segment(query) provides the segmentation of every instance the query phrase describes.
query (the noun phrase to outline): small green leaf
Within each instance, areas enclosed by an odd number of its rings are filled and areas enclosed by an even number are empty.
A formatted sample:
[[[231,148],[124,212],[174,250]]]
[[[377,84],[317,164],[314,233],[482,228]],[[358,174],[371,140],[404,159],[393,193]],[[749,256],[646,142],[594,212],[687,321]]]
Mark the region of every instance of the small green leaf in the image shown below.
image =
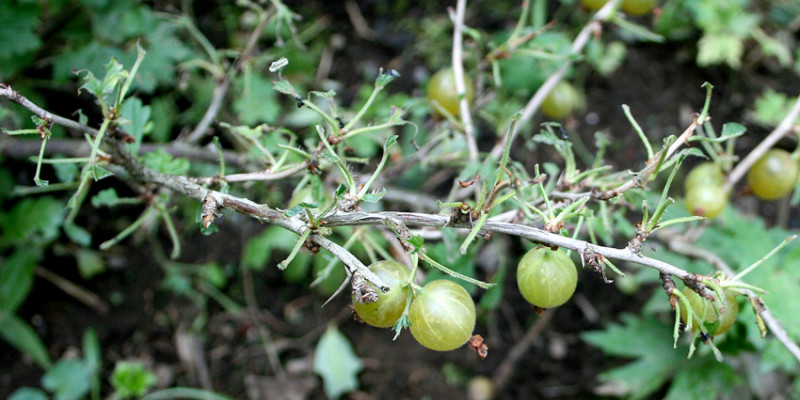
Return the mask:
[[[79,174],[79,169],[76,163],[54,163],[56,164],[51,164],[55,171],[57,179],[61,182],[70,182],[74,181],[78,178]],[[62,158],[64,157],[54,157],[54,159]]]
[[[88,231],[81,227],[73,223],[70,222],[63,225],[64,231],[69,238],[74,242],[82,246],[87,247],[91,244],[91,235]]]
[[[259,138],[263,135],[264,131],[264,125],[258,125],[255,127],[251,127],[244,125],[238,126],[234,126],[224,122],[220,124],[220,125],[248,139],[255,140]]]
[[[89,328],[84,332],[83,343],[84,362],[94,376],[96,375],[101,366],[101,350],[99,341],[96,333],[93,328]]]
[[[722,137],[736,137],[740,136],[746,132],[747,128],[741,124],[730,122],[732,123],[724,123],[721,134]]]
[[[501,266],[497,271],[490,282],[496,285],[487,290],[480,300],[480,308],[487,310],[495,310],[499,305],[503,295],[503,287],[502,283],[506,277],[507,269],[505,266]]]
[[[238,116],[240,122],[244,125],[254,125],[258,123],[273,123],[279,115],[281,109],[276,99],[276,93],[269,81],[258,74],[253,73],[248,76],[237,79],[234,83],[235,88],[239,93],[233,104],[233,109]]]
[[[124,399],[131,397],[141,397],[153,386],[157,383],[156,377],[153,373],[146,370],[144,365],[140,362],[131,362],[119,361],[115,367],[110,382],[115,391],[117,396]]]
[[[130,122],[125,128],[126,132],[134,138],[136,142],[125,144],[131,154],[138,154],[144,135],[149,133],[153,125],[150,119],[152,110],[150,106],[144,106],[140,98],[133,97],[126,100],[123,104],[120,111],[120,116]]]
[[[59,228],[63,222],[64,204],[49,196],[36,198],[26,198],[19,202],[8,212],[0,212],[0,242],[10,244],[20,244],[34,242],[41,244],[45,244],[59,235]]]
[[[363,368],[363,364],[353,351],[351,345],[345,336],[334,326],[330,325],[317,344],[314,355],[314,371],[322,377],[325,392],[329,399],[338,399],[342,394],[358,389],[358,380],[357,375]]]
[[[381,70],[381,72],[376,79],[375,86],[379,88],[383,88],[395,79],[401,76],[395,69],[390,69],[385,71]]]
[[[385,195],[387,190],[384,188],[379,192],[368,193],[361,198],[362,201],[372,203],[376,203],[382,199]]]
[[[61,359],[41,378],[41,386],[54,394],[54,398],[58,400],[77,400],[82,398],[87,395],[90,389],[92,372],[83,360],[75,359]]]
[[[258,235],[251,238],[245,247],[241,261],[243,266],[258,270],[262,270],[271,258],[273,249],[279,249],[287,252],[291,251],[297,239],[297,235],[283,228],[276,226],[270,226],[263,231]]]
[[[104,66],[106,73],[102,80],[97,79],[91,71],[87,70],[81,70],[77,72],[84,72],[84,83],[79,90],[85,90],[89,92],[99,99],[104,99],[104,95],[111,93],[119,82],[124,79],[127,73],[123,68],[122,64],[112,57],[110,61]]]
[[[289,95],[293,97],[298,96],[296,91],[289,81],[285,79],[280,79],[280,80],[273,82],[273,86],[274,90],[284,94]]]
[[[119,199],[117,192],[114,188],[110,188],[99,191],[96,195],[92,197],[91,202],[92,205],[97,208],[105,206],[110,207],[116,205]]]
[[[105,263],[103,259],[96,250],[90,249],[77,249],[75,256],[80,274],[83,279],[89,279],[96,275],[105,271]]]
[[[183,175],[187,173],[190,167],[190,162],[184,158],[175,158],[163,149],[159,149],[156,151],[145,153],[142,157],[142,161],[147,167],[163,173],[175,175]]]
[[[92,168],[92,173],[94,177],[95,181],[98,181],[108,177],[113,176],[113,173],[99,166],[95,165],[94,165],[90,168]]]
[[[17,349],[19,351],[28,354],[43,369],[49,369],[52,363],[46,348],[31,326],[14,314],[6,312],[0,312],[0,337]]]
[[[724,33],[708,34],[704,35],[698,42],[698,47],[697,64],[702,67],[717,64],[726,63],[733,68],[738,68],[741,64],[741,60],[744,50],[743,38],[729,33],[723,32]]]
[[[754,111],[748,114],[748,118],[761,125],[767,127],[772,127],[777,126],[788,113],[793,103],[785,94],[775,91],[770,88],[766,88],[760,97],[755,100]]]
[[[0,5],[0,46],[3,50],[0,54],[0,73],[6,82],[13,78],[13,74],[31,63],[32,59],[28,56],[41,47],[42,42],[37,32],[42,23],[42,16],[41,4],[37,2],[3,1]]]
[[[46,394],[41,390],[37,388],[24,387],[18,389],[12,393],[8,400],[48,400]]]
[[[35,267],[41,258],[42,252],[38,247],[27,247],[18,250],[5,260],[2,268],[0,268],[0,312],[6,312],[11,313],[15,311],[28,295],[33,279]]]

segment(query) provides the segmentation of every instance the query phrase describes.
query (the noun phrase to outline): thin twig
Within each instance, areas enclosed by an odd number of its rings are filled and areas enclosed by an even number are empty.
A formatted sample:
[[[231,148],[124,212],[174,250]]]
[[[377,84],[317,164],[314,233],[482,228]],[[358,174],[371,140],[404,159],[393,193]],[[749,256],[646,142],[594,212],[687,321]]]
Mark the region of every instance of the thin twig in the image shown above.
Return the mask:
[[[201,120],[191,133],[186,138],[186,142],[193,144],[198,142],[207,135],[208,129],[218,114],[222,107],[223,102],[230,88],[233,79],[244,66],[251,61],[251,56],[262,33],[267,24],[267,13],[261,12],[259,16],[259,24],[254,28],[249,37],[245,48],[239,55],[237,61],[218,83],[215,87],[212,94],[212,99],[208,107]]]
[[[526,124],[533,116],[549,93],[564,76],[568,70],[572,63],[568,58],[562,67],[548,77],[542,85],[528,102],[522,111],[521,115],[513,129],[512,134],[509,140],[513,142],[520,128]],[[602,21],[608,18],[617,7],[617,4],[622,0],[612,0],[607,3],[595,14],[579,33],[573,42],[571,50],[573,54],[579,54],[589,41],[591,34],[600,30]],[[496,144],[490,153],[492,157],[498,158],[505,147],[505,139]]]
[[[219,181],[224,181],[229,183],[253,181],[272,181],[286,178],[291,176],[306,169],[308,167],[304,162],[287,169],[277,172],[273,172],[269,170],[247,173],[232,174],[224,176],[189,178],[193,181],[199,184],[204,185],[212,184]]]
[[[461,120],[464,126],[465,133],[470,160],[477,160],[479,155],[475,136],[475,132],[471,117],[468,100],[466,94],[467,92],[464,79],[464,73],[462,55],[463,51],[462,47],[463,43],[462,33],[464,28],[464,21],[466,5],[466,0],[458,0],[457,6],[455,14],[450,13],[454,26],[452,53],[452,62],[456,91],[460,99],[459,103]]]
[[[45,110],[32,102],[18,92],[13,90],[9,85],[0,82],[0,97],[5,98],[21,105],[44,120],[49,121],[75,131],[86,132],[96,137],[98,131],[95,129],[82,124],[76,121],[53,114]]]
[[[516,365],[528,351],[533,342],[539,335],[552,318],[553,314],[555,313],[555,309],[547,309],[526,332],[522,338],[511,348],[504,359],[495,371],[492,377],[497,392],[502,392],[509,381],[516,369]]]
[[[47,280],[66,293],[93,309],[101,315],[105,315],[108,311],[109,307],[99,296],[84,288],[75,284],[68,280],[42,267],[37,266],[35,270],[35,274]]]

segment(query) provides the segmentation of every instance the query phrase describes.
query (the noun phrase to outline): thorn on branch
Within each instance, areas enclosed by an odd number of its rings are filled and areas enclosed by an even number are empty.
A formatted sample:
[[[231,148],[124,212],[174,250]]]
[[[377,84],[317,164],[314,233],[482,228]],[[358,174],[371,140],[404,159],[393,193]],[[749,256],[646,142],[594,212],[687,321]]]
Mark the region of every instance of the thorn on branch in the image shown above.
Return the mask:
[[[319,167],[319,163],[316,157],[315,157],[310,160],[306,161],[306,166],[309,172],[313,175],[320,175],[321,171]]]
[[[658,275],[662,281],[662,286],[669,298],[669,303],[674,311],[676,304],[676,296],[672,293],[677,289],[674,281],[671,275],[666,274],[662,272]]]
[[[353,296],[356,301],[360,303],[368,303],[366,304],[377,302],[378,298],[378,295],[376,291],[359,272],[354,272],[351,281]]]
[[[465,188],[469,187],[478,181],[478,180],[480,176],[476,174],[476,176],[472,179],[468,181],[464,181],[458,180],[459,185],[463,188]]]
[[[709,289],[708,286],[702,283],[702,280],[708,278],[708,277],[698,274],[691,274],[684,278],[683,277],[684,284],[692,290],[699,294],[702,297],[707,299],[712,302],[716,300],[712,290]]]
[[[309,237],[310,238],[307,238],[304,244],[304,247],[309,250],[312,254],[316,255],[318,254],[320,250],[320,246],[317,244]]]
[[[613,280],[609,280],[606,275],[605,271],[602,267],[602,265],[605,261],[605,257],[602,255],[595,252],[591,248],[587,247],[581,254],[582,258],[582,263],[585,268],[586,264],[595,272],[601,274],[603,280],[605,284],[613,283]]]
[[[629,242],[627,248],[635,254],[641,255],[641,250],[642,246],[651,233],[641,229],[641,223],[637,223],[635,226],[636,235]]]
[[[202,223],[204,228],[208,229],[210,225],[214,222],[217,217],[222,215],[217,211],[218,205],[215,199],[211,196],[207,195],[203,203],[201,215]]]
[[[113,131],[113,137],[126,143],[131,144],[136,142],[136,139],[131,135],[122,129],[118,127],[115,127]]]

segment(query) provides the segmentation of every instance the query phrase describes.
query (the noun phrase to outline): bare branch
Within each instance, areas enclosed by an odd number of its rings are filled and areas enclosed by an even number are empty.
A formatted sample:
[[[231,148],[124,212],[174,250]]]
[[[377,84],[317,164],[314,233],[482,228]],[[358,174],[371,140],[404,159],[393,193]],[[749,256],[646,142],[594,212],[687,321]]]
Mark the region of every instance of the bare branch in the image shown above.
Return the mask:
[[[456,91],[460,98],[459,104],[461,120],[463,122],[470,160],[477,160],[479,155],[468,101],[466,95],[467,94],[464,78],[464,73],[462,55],[463,51],[462,46],[463,43],[462,32],[464,28],[464,20],[466,5],[466,0],[458,0],[457,7],[454,14],[451,9],[450,17],[453,21],[454,25],[452,56],[452,62]]]

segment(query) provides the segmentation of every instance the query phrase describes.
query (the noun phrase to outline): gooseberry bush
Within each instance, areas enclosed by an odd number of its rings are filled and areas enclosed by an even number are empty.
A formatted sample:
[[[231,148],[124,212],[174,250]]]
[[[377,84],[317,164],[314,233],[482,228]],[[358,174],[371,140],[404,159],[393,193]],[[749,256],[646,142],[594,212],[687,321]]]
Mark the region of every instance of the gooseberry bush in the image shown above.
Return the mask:
[[[674,379],[668,396],[691,398],[692,375],[686,371],[725,369],[716,376],[728,392],[741,383],[728,375],[730,367],[713,367],[744,347],[772,356],[772,367],[797,378],[799,320],[785,295],[797,294],[797,271],[784,266],[800,257],[790,231],[768,230],[735,211],[737,198],[797,203],[799,102],[788,108],[765,139],[753,139],[744,123],[713,119],[714,81],[699,85],[691,100],[694,111],[680,128],[659,136],[648,131],[635,107],[619,104],[628,132],[597,131],[592,152],[573,129],[587,105],[581,82],[612,73],[623,61],[627,42],[662,42],[670,37],[646,26],[654,11],[698,13],[696,4],[671,1],[523,1],[510,31],[492,32],[469,26],[469,8],[463,0],[450,10],[446,48],[451,60],[419,66],[424,73],[377,66],[366,73],[370,77],[350,102],[339,91],[341,86],[326,79],[336,58],[336,37],[319,52],[310,51],[322,29],[279,2],[242,2],[231,48],[217,48],[187,13],[156,15],[149,7],[128,4],[118,15],[139,15],[146,26],[119,40],[126,43],[125,53],[85,48],[74,60],[58,60],[76,71],[80,91],[92,110],[48,102],[10,66],[0,85],[3,157],[33,160],[25,173],[15,170],[3,174],[29,176],[26,186],[14,189],[13,207],[1,213],[0,336],[44,369],[54,369],[51,355],[18,310],[27,296],[37,263],[46,258],[48,245],[73,258],[87,280],[104,269],[103,257],[140,234],[149,237],[170,289],[204,305],[211,298],[234,315],[242,308],[220,290],[228,278],[218,263],[187,266],[187,247],[194,232],[224,240],[245,217],[266,225],[256,236],[247,239],[239,267],[248,309],[258,308],[252,271],[279,269],[293,291],[308,284],[332,299],[349,298],[353,320],[386,330],[386,341],[406,334],[430,351],[473,351],[479,359],[501,342],[486,331],[501,301],[520,300],[533,323],[514,350],[496,349],[512,366],[557,309],[581,294],[581,280],[606,283],[633,276],[639,282],[663,288],[655,294],[641,317],[607,315],[604,319],[626,321],[602,331],[585,331],[582,339],[615,356],[638,359],[599,377],[617,392],[599,393],[645,397]],[[333,399],[357,387],[357,373],[364,367],[334,322],[315,337],[314,368]],[[140,213],[122,225],[101,226],[86,215],[124,212],[138,206]],[[606,157],[623,135],[637,140],[636,156],[613,162]],[[763,32],[753,36],[783,63],[785,45]],[[279,352],[261,324],[261,337],[275,373],[282,370]],[[77,397],[97,397],[98,366],[89,369],[92,382]],[[138,369],[140,396],[153,385],[153,377]],[[200,396],[196,391],[162,391],[159,398]],[[508,382],[507,372],[495,374],[493,383],[501,391]],[[191,95],[162,95],[177,86]],[[703,24],[703,35],[723,35]],[[630,373],[644,365],[650,377]],[[106,54],[102,67],[88,62]],[[14,4],[23,15],[30,5]]]

